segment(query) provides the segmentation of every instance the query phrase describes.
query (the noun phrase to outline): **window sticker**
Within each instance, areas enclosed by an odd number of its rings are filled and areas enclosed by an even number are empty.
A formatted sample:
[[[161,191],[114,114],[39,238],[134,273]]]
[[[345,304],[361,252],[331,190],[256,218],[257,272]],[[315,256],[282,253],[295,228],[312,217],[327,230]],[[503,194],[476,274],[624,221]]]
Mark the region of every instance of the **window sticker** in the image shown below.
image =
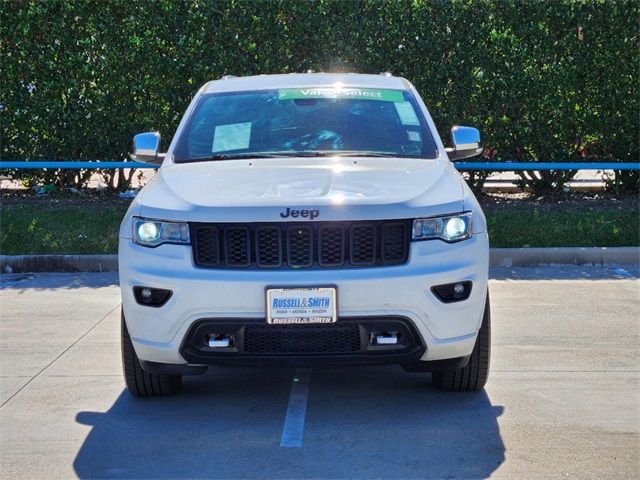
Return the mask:
[[[251,129],[251,122],[244,123],[240,123],[221,125],[215,126],[212,149],[212,153],[245,149],[249,148]]]
[[[402,102],[393,103],[397,112],[401,122],[404,125],[409,125],[420,126],[419,121],[413,107],[409,102],[404,101]]]
[[[421,139],[420,132],[416,131],[407,131],[408,136],[408,140],[414,142],[419,142]]]
[[[348,98],[364,100],[372,100],[392,102],[403,102],[403,94],[401,90],[376,89],[368,88],[328,88],[311,88],[283,89],[279,90],[279,100],[293,100],[313,98]]]

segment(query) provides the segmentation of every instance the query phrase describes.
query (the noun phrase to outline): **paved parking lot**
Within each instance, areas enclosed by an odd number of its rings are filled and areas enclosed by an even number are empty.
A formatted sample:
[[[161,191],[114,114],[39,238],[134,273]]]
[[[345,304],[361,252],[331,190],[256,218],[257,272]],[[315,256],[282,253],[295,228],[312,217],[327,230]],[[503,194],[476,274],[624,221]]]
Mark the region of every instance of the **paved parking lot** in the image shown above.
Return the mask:
[[[5,478],[391,478],[604,478],[638,478],[640,474],[640,283],[637,269],[605,267],[544,267],[492,270],[493,347],[492,372],[485,392],[474,394],[446,394],[431,388],[429,374],[409,374],[396,367],[356,367],[297,369],[211,369],[205,376],[187,378],[183,394],[170,398],[136,400],[123,391],[119,353],[119,296],[116,274],[48,274],[0,277],[0,477]],[[288,427],[304,429],[300,447],[280,446]],[[296,378],[309,388],[296,387],[306,413],[292,411],[289,398]]]

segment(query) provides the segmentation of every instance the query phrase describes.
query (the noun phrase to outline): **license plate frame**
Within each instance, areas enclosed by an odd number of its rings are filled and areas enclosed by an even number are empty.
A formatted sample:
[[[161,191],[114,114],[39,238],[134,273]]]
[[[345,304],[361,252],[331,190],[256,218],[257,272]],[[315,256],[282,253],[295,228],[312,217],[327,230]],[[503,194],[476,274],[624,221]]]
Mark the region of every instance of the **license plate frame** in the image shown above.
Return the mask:
[[[323,324],[332,324],[337,322],[338,314],[338,288],[334,285],[291,287],[269,286],[265,288],[266,318],[267,324],[278,325]],[[274,303],[274,299],[283,301],[283,304]],[[327,306],[322,299],[330,299]],[[315,301],[310,302],[311,298]],[[296,301],[300,302],[299,306]]]

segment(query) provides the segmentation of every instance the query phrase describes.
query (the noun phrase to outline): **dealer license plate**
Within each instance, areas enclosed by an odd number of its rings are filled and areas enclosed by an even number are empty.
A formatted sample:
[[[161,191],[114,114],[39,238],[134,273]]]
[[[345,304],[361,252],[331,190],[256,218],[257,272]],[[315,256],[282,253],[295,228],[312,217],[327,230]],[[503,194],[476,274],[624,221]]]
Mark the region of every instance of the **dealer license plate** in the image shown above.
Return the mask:
[[[302,324],[325,323],[332,323],[337,322],[336,288],[328,287],[320,287],[318,288],[274,288],[266,290],[267,320],[268,324]]]

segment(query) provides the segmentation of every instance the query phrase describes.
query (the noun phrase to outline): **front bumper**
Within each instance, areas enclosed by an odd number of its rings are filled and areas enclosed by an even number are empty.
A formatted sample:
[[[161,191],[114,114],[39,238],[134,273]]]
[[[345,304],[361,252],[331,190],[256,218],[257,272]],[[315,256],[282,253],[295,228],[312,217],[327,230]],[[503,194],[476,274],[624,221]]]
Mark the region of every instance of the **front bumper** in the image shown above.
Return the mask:
[[[265,287],[269,285],[300,287],[332,284],[337,286],[339,293],[339,322],[394,317],[406,319],[415,330],[420,350],[410,352],[419,360],[432,361],[469,356],[472,350],[482,318],[487,288],[489,250],[487,233],[477,233],[467,240],[452,244],[437,240],[412,243],[409,261],[405,265],[369,268],[298,270],[219,270],[194,267],[191,247],[182,245],[163,245],[153,249],[136,245],[129,239],[121,238],[119,246],[119,271],[124,313],[136,352],[142,361],[169,364],[192,363],[210,363],[189,354],[183,347],[186,336],[197,322],[244,322],[253,324],[265,321]],[[442,303],[431,291],[432,286],[464,280],[473,281],[472,293],[467,300],[454,303]],[[133,287],[140,285],[171,290],[173,294],[164,306],[157,308],[139,305],[133,295]],[[238,363],[242,363],[242,355],[236,355]],[[333,357],[329,353],[322,358]]]
[[[183,340],[180,351],[183,358],[191,364],[279,365],[307,365],[333,363],[352,364],[367,363],[382,364],[389,363],[412,364],[419,360],[424,353],[426,347],[412,322],[408,318],[394,316],[378,317],[341,317],[338,322],[331,324],[267,325],[263,319],[203,319],[194,323]],[[212,333],[234,339],[232,343],[226,348],[211,347],[208,342]],[[394,332],[397,344],[376,344],[374,338],[383,332]]]

